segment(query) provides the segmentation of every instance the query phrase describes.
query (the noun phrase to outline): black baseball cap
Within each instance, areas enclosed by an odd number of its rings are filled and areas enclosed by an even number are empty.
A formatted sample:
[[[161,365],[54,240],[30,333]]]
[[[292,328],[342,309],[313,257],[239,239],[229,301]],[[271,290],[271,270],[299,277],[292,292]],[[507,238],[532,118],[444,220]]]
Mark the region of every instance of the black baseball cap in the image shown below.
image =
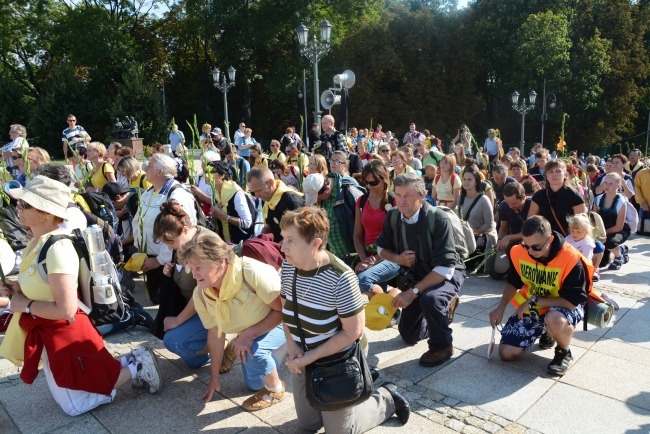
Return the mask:
[[[124,187],[120,184],[116,182],[109,182],[102,187],[102,192],[108,195],[111,200],[115,199],[118,196],[127,193],[131,190],[127,187]]]

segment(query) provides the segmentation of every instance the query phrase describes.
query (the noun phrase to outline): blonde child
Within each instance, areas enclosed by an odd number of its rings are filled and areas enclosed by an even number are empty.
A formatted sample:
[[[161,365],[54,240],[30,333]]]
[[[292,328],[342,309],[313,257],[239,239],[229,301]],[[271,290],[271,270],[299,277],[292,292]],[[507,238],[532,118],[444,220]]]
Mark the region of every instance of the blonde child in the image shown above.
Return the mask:
[[[565,239],[566,242],[570,244],[582,253],[582,254],[588,261],[592,262],[596,245],[593,235],[593,229],[589,218],[587,214],[582,213],[570,216],[567,218],[569,229],[569,234]],[[599,279],[598,267],[596,265],[594,273],[594,281],[598,281]]]

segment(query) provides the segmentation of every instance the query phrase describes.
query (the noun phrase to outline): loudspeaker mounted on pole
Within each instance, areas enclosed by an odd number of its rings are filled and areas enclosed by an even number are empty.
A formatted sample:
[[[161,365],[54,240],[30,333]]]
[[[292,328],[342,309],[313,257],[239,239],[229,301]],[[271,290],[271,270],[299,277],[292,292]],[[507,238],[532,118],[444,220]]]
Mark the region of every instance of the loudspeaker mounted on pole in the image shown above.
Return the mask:
[[[334,83],[342,88],[349,89],[353,87],[355,83],[356,78],[354,72],[350,70],[345,70],[343,73],[335,75],[333,79]]]
[[[336,94],[331,90],[329,89],[322,92],[320,99],[321,104],[324,109],[331,109],[335,105],[341,104],[341,96]]]

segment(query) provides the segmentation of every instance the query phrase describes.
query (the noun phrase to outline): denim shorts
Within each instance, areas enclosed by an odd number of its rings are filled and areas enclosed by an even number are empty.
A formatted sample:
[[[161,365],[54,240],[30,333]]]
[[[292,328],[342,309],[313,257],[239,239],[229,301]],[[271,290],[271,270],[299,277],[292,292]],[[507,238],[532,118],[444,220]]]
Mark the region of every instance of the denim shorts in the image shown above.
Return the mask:
[[[546,331],[544,320],[545,314],[539,317],[538,321],[531,320],[530,316],[525,315],[521,320],[514,313],[509,319],[501,331],[501,339],[500,344],[508,345],[526,350],[530,349],[538,338]],[[551,307],[548,311],[557,311],[562,313],[567,319],[570,325],[575,328],[583,318],[584,312],[583,304],[577,306],[575,310],[570,310],[560,307]]]

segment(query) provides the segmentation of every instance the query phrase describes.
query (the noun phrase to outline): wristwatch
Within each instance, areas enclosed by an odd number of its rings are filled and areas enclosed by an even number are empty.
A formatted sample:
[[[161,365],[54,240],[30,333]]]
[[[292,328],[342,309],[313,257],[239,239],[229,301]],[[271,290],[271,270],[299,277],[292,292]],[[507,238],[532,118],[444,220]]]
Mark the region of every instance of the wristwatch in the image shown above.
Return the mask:
[[[27,314],[31,314],[31,308],[30,310],[32,303],[36,300],[31,300],[25,308],[24,312]]]
[[[529,303],[530,307],[535,307],[537,305],[538,297],[534,295],[529,298]]]
[[[411,290],[413,294],[417,296],[420,292],[420,289],[416,287],[413,287]]]

